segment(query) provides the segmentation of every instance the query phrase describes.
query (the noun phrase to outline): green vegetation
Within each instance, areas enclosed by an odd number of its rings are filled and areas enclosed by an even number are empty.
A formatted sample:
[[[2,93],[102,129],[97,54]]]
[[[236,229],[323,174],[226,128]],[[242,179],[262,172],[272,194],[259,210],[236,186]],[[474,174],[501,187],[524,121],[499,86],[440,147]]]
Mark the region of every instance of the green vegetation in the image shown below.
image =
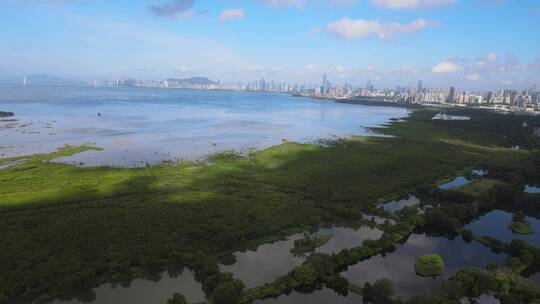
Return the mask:
[[[250,289],[244,295],[244,303],[250,302],[256,299],[262,299],[276,296],[299,288],[303,290],[316,287],[321,284],[332,287],[339,293],[346,294],[350,288],[350,284],[339,273],[344,270],[347,266],[353,265],[360,261],[365,260],[380,253],[393,250],[395,244],[407,238],[413,231],[416,226],[420,226],[424,224],[423,219],[416,214],[408,215],[402,213],[402,220],[395,225],[387,226],[383,235],[379,240],[365,240],[361,247],[344,249],[336,255],[317,254],[313,254],[309,256],[304,264],[295,268],[286,275],[269,284],[263,286]]]
[[[174,293],[170,299],[168,300],[166,304],[187,304],[186,298],[182,295],[178,293]]]
[[[481,197],[487,193],[496,186],[503,185],[504,183],[498,180],[491,179],[485,178],[478,178],[472,182],[459,188],[460,189],[455,191],[460,191],[466,194],[469,194],[477,197]]]
[[[392,298],[395,294],[395,290],[392,282],[386,279],[376,281],[372,286],[370,283],[366,283],[362,292],[364,298],[363,300],[367,303],[382,304],[389,303],[393,303]]]
[[[0,171],[0,298],[6,302],[37,302],[71,291],[110,281],[123,282],[175,265],[190,267],[200,281],[209,300],[215,303],[232,303],[276,295],[303,286],[322,284],[347,293],[349,286],[339,273],[344,267],[393,248],[395,244],[407,238],[415,228],[439,228],[445,231],[459,231],[465,218],[476,216],[481,209],[495,202],[514,201],[525,181],[535,179],[540,157],[528,150],[512,150],[511,146],[531,148],[540,146],[531,129],[540,125],[540,119],[532,117],[504,116],[483,111],[448,110],[448,115],[471,115],[471,121],[433,121],[434,110],[417,109],[403,122],[393,122],[385,129],[375,129],[393,137],[354,138],[332,142],[322,146],[287,142],[242,158],[234,153],[223,153],[212,156],[207,163],[182,162],[132,169],[102,167],[85,168],[51,162],[55,158],[78,153],[93,147],[64,147],[55,153],[25,157],[25,161]],[[347,220],[358,221],[365,212],[376,212],[376,203],[416,191],[440,203],[441,207],[431,209],[423,216],[415,215],[409,207],[399,212],[397,225],[385,225],[383,238],[364,242],[362,247],[347,249],[334,256],[311,254],[305,264],[273,283],[244,292],[242,283],[219,271],[217,256],[261,241],[283,236],[292,230],[306,230],[323,224]],[[480,194],[433,190],[436,181],[472,167],[489,168],[487,179],[501,181],[476,185],[471,191]],[[21,159],[0,159],[0,164]],[[529,128],[521,128],[524,118]]]
[[[424,255],[417,258],[415,265],[415,269],[417,274],[424,277],[434,277],[439,276],[443,274],[445,269],[445,265],[443,259],[439,255],[435,254],[427,254],[429,255]]]
[[[525,215],[521,212],[516,212],[518,213],[514,214],[512,222],[510,223],[508,227],[512,230],[513,233],[518,234],[534,234],[534,231],[532,226],[528,221],[527,223]]]
[[[522,235],[530,234],[534,234],[534,231],[530,223],[526,222],[522,222],[520,221],[518,222],[514,221],[508,226],[512,231],[513,233],[518,234],[524,234]]]
[[[294,241],[294,247],[290,251],[296,256],[305,256],[306,254],[314,252],[316,248],[317,248],[327,243],[332,237],[331,235],[324,235],[320,236],[314,236],[312,237],[308,236],[303,239],[297,240]]]

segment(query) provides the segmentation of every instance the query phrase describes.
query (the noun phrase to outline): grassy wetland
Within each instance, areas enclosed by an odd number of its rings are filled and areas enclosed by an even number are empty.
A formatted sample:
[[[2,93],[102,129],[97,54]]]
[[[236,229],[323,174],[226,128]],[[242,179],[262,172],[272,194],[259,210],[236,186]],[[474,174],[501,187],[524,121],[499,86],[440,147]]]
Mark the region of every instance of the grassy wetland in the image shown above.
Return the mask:
[[[521,241],[503,242],[462,228],[481,214],[496,208],[514,211],[519,208],[528,216],[539,218],[538,196],[523,193],[524,184],[538,184],[540,173],[540,139],[533,137],[533,129],[540,126],[540,119],[535,117],[507,115],[471,110],[448,110],[449,114],[471,116],[471,121],[431,121],[437,110],[415,109],[409,117],[372,131],[389,136],[343,138],[320,145],[287,142],[245,155],[228,152],[213,155],[205,162],[168,162],[141,168],[83,167],[52,162],[56,158],[99,148],[88,146],[64,147],[53,153],[0,159],[0,165],[13,164],[0,171],[0,303],[40,303],[69,292],[109,282],[124,282],[174,266],[188,267],[202,285],[208,301],[214,303],[246,303],[291,292],[330,288],[341,294],[360,293],[366,303],[456,303],[461,298],[492,294],[504,303],[528,303],[540,298],[539,287],[522,276],[526,273],[536,273],[540,265],[540,254],[536,247]],[[405,241],[413,232],[459,237],[508,255],[508,265],[464,269],[454,275],[439,291],[406,300],[394,295],[390,281],[383,280],[358,286],[348,281],[340,274],[350,266],[384,252],[391,252],[395,245]],[[323,224],[350,222],[375,226],[385,232],[379,240],[369,240],[333,255],[311,253],[304,263],[275,281],[264,286],[248,289],[230,274],[220,272],[217,259],[224,254],[282,238],[292,233],[315,229]],[[423,212],[415,205],[392,214],[376,207],[380,204],[411,193],[418,196],[424,205],[432,205]],[[486,176],[474,177],[470,184],[452,190],[441,190],[436,187],[460,175],[468,175],[477,167],[489,172]],[[394,221],[377,224],[366,220],[365,215],[379,216]]]

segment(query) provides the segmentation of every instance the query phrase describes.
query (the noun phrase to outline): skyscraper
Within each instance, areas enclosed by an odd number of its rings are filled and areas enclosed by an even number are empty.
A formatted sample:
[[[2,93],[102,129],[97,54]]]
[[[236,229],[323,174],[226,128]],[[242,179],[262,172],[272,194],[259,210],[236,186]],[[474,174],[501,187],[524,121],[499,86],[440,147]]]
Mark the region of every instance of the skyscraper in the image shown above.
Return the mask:
[[[422,92],[423,90],[423,84],[422,80],[418,80],[417,88],[417,92]]]
[[[322,86],[321,93],[324,95],[328,94],[329,90],[329,83],[327,77],[327,76],[325,73],[323,76],[323,82]]]
[[[455,89],[452,85],[452,87],[450,87],[448,97],[447,95],[446,103],[453,103],[455,98]]]

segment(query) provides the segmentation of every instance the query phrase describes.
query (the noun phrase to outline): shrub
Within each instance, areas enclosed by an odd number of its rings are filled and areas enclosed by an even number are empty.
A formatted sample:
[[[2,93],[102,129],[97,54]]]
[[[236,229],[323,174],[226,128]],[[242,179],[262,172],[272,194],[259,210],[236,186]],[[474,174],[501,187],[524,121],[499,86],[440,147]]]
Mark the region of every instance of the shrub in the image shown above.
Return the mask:
[[[435,254],[430,254],[418,257],[415,264],[415,269],[417,274],[424,277],[432,277],[439,276],[443,274],[445,269],[445,265],[443,259],[439,255]]]

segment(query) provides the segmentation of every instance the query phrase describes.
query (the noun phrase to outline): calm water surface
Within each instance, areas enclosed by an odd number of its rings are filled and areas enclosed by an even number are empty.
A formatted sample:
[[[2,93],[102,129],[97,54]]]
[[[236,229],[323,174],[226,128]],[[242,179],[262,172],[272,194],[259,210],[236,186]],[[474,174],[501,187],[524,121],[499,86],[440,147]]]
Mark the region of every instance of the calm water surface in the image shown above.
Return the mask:
[[[362,296],[354,294],[350,294],[345,297],[339,295],[330,289],[324,289],[322,290],[316,291],[310,294],[304,294],[296,292],[293,292],[289,295],[283,295],[276,298],[262,300],[253,302],[255,304],[298,304],[302,303],[311,304],[362,304]]]
[[[363,240],[374,240],[378,239],[382,236],[383,232],[380,230],[368,227],[362,227],[358,229],[354,229],[345,227],[333,227],[331,228],[325,228],[318,231],[315,235],[332,235],[332,238],[324,245],[316,249],[316,252],[321,253],[330,254],[334,253],[335,255],[344,249],[362,246]]]
[[[405,244],[397,245],[395,252],[389,253],[384,256],[379,255],[350,267],[342,275],[353,283],[362,286],[367,282],[372,283],[380,279],[390,279],[395,285],[396,291],[401,295],[407,297],[424,292],[429,292],[437,288],[451,276],[460,270],[467,267],[484,267],[491,263],[504,264],[506,254],[496,254],[477,242],[467,244],[460,238],[452,240],[440,237],[432,237],[417,234],[411,236]],[[419,277],[415,272],[414,265],[417,257],[426,254],[437,253],[444,259],[446,267],[444,275],[436,279]]]
[[[262,148],[281,143],[283,139],[299,142],[309,142],[317,139],[356,134],[368,134],[364,127],[378,126],[387,122],[392,118],[407,116],[407,109],[392,107],[375,107],[344,104],[294,97],[283,94],[251,93],[227,91],[209,91],[162,89],[72,87],[45,86],[28,86],[0,84],[0,110],[15,112],[16,122],[0,121],[0,157],[31,154],[38,152],[50,152],[65,144],[94,143],[106,150],[87,152],[62,160],[89,165],[140,166],[148,163],[152,164],[166,159],[197,158],[229,148]]]
[[[65,299],[58,299],[50,304],[80,304],[84,303],[103,304],[118,304],[122,303],[137,304],[163,304],[176,292],[183,294],[189,303],[198,303],[205,302],[205,296],[202,290],[202,285],[194,279],[194,275],[191,271],[185,270],[177,276],[172,276],[167,272],[162,273],[157,277],[151,280],[143,279],[137,279],[131,282],[130,287],[123,287],[118,285],[106,284],[88,291],[66,296]]]
[[[535,194],[536,194],[540,193],[540,187],[528,185],[526,185],[525,188],[524,192],[526,193]]]
[[[526,219],[532,226],[535,233],[531,235],[526,235],[514,234],[508,226],[512,221],[513,214],[511,213],[499,210],[494,210],[482,216],[465,227],[477,235],[481,236],[485,236],[485,235],[496,238],[504,242],[510,242],[514,239],[524,240],[530,244],[540,248],[540,220],[535,218],[527,217]]]
[[[388,211],[393,212],[398,211],[406,207],[418,205],[420,204],[420,200],[415,196],[410,194],[407,198],[396,200],[380,205],[379,207],[381,207],[386,211]]]
[[[295,257],[290,251],[294,245],[294,241],[300,239],[304,238],[304,234],[301,233],[290,236],[285,240],[259,246],[256,250],[251,250],[244,252],[237,252],[233,254],[235,259],[232,264],[228,263],[223,263],[219,265],[222,272],[229,272],[233,273],[234,277],[243,281],[247,288],[257,287],[273,281],[281,276],[286,274],[295,267],[301,265],[305,259],[301,257]]]
[[[472,181],[466,178],[467,177],[460,176],[453,179],[453,180],[447,183],[440,185],[439,186],[440,189],[444,190],[448,190],[458,188],[467,184],[471,182]]]
[[[304,262],[305,258],[301,257],[295,257],[290,251],[294,246],[294,241],[306,237],[302,232],[289,237],[285,240],[259,246],[256,250],[251,250],[244,252],[238,252],[234,253],[234,259],[228,263],[223,263],[220,265],[221,271],[233,273],[234,277],[243,281],[247,288],[257,287],[272,282],[278,278],[286,274],[295,267],[300,265]],[[333,253],[337,253],[343,249],[361,246],[363,241],[369,239],[379,239],[382,235],[382,231],[366,227],[355,229],[344,227],[334,227],[330,228],[322,228],[312,235],[332,235],[332,239],[324,245],[316,249],[316,252],[329,254]]]

